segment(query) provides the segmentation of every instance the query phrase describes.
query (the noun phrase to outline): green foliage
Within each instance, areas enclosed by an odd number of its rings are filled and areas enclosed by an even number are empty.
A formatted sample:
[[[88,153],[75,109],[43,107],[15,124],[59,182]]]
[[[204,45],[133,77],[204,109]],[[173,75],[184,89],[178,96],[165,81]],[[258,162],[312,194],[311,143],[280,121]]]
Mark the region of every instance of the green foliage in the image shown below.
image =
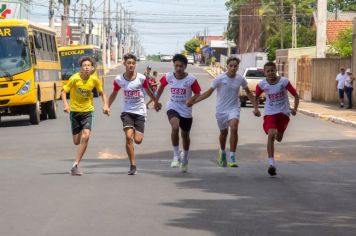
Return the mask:
[[[147,58],[147,60],[154,61],[160,61],[160,55],[148,55]]]
[[[352,29],[350,28],[351,29],[347,29],[340,32],[337,39],[332,45],[341,56],[346,57],[352,56]]]
[[[337,9],[343,11],[356,11],[356,1],[354,0],[328,0],[328,10],[332,12],[333,12]]]
[[[193,54],[196,50],[197,47],[200,47],[200,43],[198,39],[192,39],[188,41],[187,41],[184,46],[185,46],[185,50],[190,53]]]

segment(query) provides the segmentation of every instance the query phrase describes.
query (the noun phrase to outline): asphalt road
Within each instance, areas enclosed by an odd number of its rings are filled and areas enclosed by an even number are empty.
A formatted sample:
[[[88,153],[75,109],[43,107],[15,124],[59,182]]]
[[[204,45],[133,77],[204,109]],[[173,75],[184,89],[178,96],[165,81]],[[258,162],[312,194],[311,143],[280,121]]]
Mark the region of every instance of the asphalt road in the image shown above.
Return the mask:
[[[292,235],[356,235],[356,130],[312,118],[299,114],[292,119],[283,143],[277,145],[277,165],[279,174],[277,178],[268,178],[265,146],[266,138],[262,129],[262,119],[253,117],[251,108],[242,109],[238,155],[241,166],[237,169],[224,169],[217,167],[216,160],[218,144],[218,131],[214,116],[215,105],[214,96],[194,107],[194,118],[189,173],[185,174],[169,167],[171,158],[170,128],[164,111],[157,113],[150,108],[143,145],[136,147],[139,175],[127,176],[128,162],[125,152],[119,101],[113,105],[111,117],[101,114],[101,99],[95,99],[96,108],[95,123],[88,150],[81,165],[85,174],[81,177],[73,177],[67,174],[72,164],[76,148],[72,143],[68,115],[60,111],[58,119],[44,121],[38,126],[30,125],[26,116],[4,118],[0,128],[0,235],[8,236],[81,235],[85,236],[104,235]],[[212,79],[200,68],[189,66],[189,71],[197,76],[204,91]],[[161,73],[171,70],[171,63],[149,63]],[[112,88],[113,75],[123,71],[119,68],[110,73],[105,86],[108,93]],[[139,62],[138,69],[142,73],[148,62]],[[169,91],[165,91],[163,100],[167,100]]]

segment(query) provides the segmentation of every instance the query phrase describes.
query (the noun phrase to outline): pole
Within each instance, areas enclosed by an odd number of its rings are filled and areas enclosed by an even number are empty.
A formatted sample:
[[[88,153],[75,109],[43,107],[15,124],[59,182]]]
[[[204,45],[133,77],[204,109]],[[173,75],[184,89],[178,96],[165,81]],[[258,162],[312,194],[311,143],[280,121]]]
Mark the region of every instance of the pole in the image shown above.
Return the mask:
[[[119,18],[118,14],[119,16],[119,4],[117,0],[116,2],[116,23],[115,40],[115,46],[114,44],[115,52],[115,59],[114,57],[115,66],[118,62],[118,44],[119,36],[118,38],[119,33],[118,24]]]
[[[83,4],[84,6],[83,0],[81,0],[80,3],[80,20],[79,24],[81,32],[80,44],[84,44],[85,42],[85,26],[83,17],[84,11],[83,13],[84,9]]]
[[[61,27],[61,46],[66,46],[67,44],[67,30],[68,24],[69,8],[69,4],[68,0],[63,0],[63,6],[64,10],[62,18]]]
[[[107,37],[108,42],[107,51],[107,65],[109,69],[111,65],[111,27],[110,12],[111,14],[110,10],[111,0],[108,0],[108,21],[107,26],[108,24]]]
[[[280,44],[282,50],[284,47],[284,29],[283,31],[284,25],[284,2],[285,1],[281,0],[281,19],[280,23],[281,21],[280,33],[281,31],[280,36],[281,37],[280,40],[281,41]]]
[[[352,51],[352,68],[353,74],[356,74],[356,16],[353,20],[353,29],[352,46],[353,50]]]
[[[54,0],[50,0],[49,9],[49,26],[50,28],[54,28]]]
[[[123,58],[123,19],[122,14],[123,16],[122,6],[120,2],[120,24],[119,41],[119,56],[122,61]]]
[[[317,58],[325,58],[326,52],[326,40],[327,14],[327,1],[323,0],[318,0],[318,4],[317,9],[318,9],[317,14],[317,43],[316,41],[317,47]]]
[[[107,48],[107,43],[106,31],[107,33],[106,24],[106,0],[103,0],[103,14],[102,31],[102,42],[103,48],[102,46],[103,56],[102,54],[103,58],[104,71],[105,71],[107,67],[106,60],[107,59],[106,56],[107,51],[106,46]]]
[[[292,26],[292,48],[297,48],[297,26],[296,9],[296,4],[293,4],[293,10],[292,23],[293,21]]]
[[[93,45],[93,35],[92,37],[93,24],[92,20],[93,14],[93,2],[94,1],[90,0],[89,7],[89,32],[88,41],[87,43],[91,45],[92,43]]]

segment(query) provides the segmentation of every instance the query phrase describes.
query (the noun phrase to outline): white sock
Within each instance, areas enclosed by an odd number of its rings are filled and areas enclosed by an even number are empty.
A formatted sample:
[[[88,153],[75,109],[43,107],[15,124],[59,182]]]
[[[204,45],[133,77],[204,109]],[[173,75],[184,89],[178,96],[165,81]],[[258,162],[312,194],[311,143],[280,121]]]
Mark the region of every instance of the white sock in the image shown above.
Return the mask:
[[[183,153],[183,161],[182,159],[183,163],[188,163],[188,158],[189,150],[184,150]]]
[[[179,157],[179,146],[173,146],[173,159],[176,161],[178,161]]]
[[[235,154],[235,152],[231,152],[230,150],[230,160],[232,160],[232,157],[236,157]]]
[[[275,165],[274,158],[275,157],[269,157],[268,160],[269,165],[275,166],[273,165]]]
[[[73,167],[77,166],[79,164],[76,162],[74,162]]]

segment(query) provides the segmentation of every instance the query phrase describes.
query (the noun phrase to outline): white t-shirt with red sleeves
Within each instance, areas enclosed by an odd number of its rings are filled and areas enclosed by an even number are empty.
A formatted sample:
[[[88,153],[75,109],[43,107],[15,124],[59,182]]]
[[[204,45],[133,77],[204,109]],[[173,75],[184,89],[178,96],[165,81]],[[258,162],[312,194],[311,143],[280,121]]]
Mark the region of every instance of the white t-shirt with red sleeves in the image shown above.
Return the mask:
[[[266,96],[265,109],[265,115],[274,115],[280,113],[282,113],[288,116],[290,115],[290,106],[287,91],[289,91],[294,97],[297,93],[296,91],[287,78],[281,77],[277,83],[272,85],[268,83],[267,79],[262,80],[256,87],[256,97],[260,96],[264,92]]]
[[[189,74],[185,78],[181,79],[176,79],[175,74],[171,72],[163,76],[160,81],[161,85],[165,87],[169,84],[170,88],[171,96],[169,101],[167,104],[167,110],[174,110],[179,113],[179,115],[185,118],[192,118],[192,108],[186,105],[186,101],[191,98],[193,93],[198,95],[201,91],[200,85],[195,77]]]
[[[238,74],[234,78],[230,78],[227,73],[223,73],[214,79],[211,84],[211,88],[217,89],[216,110],[216,114],[222,113],[226,113],[232,110],[240,111],[241,104],[240,102],[239,95],[240,87],[245,88],[247,87],[247,82],[245,78]]]
[[[122,112],[126,112],[140,115],[145,116],[147,115],[145,100],[145,89],[149,88],[148,82],[145,76],[137,72],[136,78],[132,81],[125,79],[124,75],[120,75],[115,78],[114,83],[114,91],[118,92],[121,88],[124,90],[123,93],[124,98],[122,104]]]

